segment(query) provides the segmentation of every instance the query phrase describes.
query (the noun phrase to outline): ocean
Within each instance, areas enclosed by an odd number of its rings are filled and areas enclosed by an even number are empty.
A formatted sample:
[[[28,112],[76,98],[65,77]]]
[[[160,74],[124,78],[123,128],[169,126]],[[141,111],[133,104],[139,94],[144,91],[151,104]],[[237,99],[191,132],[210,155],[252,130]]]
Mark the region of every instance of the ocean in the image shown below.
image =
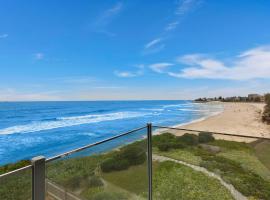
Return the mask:
[[[24,159],[30,159],[35,156],[39,155],[43,155],[48,158],[84,145],[99,141],[113,136],[145,125],[150,122],[156,125],[171,126],[188,123],[214,115],[224,110],[221,105],[214,105],[195,103],[183,100],[175,101],[111,101],[67,102],[0,102],[0,165],[18,161]]]

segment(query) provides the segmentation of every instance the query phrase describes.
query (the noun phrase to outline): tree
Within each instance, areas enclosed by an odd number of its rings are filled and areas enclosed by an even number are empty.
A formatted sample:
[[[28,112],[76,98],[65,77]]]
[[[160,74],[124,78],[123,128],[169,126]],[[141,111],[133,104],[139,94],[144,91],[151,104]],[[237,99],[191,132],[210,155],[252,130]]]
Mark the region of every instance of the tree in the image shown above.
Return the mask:
[[[264,122],[270,123],[270,93],[266,94],[265,95],[265,100],[266,106],[265,106],[263,114],[262,119]]]

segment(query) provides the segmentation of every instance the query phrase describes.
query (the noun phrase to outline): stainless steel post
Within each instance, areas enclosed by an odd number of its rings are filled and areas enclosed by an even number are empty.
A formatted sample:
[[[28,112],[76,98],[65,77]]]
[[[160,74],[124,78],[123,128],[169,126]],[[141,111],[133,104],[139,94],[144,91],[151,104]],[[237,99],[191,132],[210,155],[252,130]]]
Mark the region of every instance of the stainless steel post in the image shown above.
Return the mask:
[[[147,125],[147,145],[148,161],[148,199],[151,200],[152,200],[152,125],[153,124],[149,123]]]
[[[31,160],[32,166],[32,200],[45,200],[45,157],[41,156],[37,156],[39,157],[35,157]]]

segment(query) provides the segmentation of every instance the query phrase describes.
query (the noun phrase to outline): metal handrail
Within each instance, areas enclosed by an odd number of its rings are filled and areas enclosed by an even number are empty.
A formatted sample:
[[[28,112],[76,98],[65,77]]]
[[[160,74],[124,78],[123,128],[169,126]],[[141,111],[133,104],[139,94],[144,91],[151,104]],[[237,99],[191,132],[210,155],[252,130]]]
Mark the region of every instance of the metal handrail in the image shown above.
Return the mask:
[[[180,130],[184,131],[201,132],[206,132],[210,133],[214,135],[219,135],[232,136],[245,138],[256,139],[261,139],[270,140],[270,138],[265,137],[251,136],[246,135],[232,134],[219,132],[205,131],[200,130],[188,129],[174,127],[160,126],[154,125],[151,127],[156,128],[169,129]]]
[[[12,175],[20,172],[25,170],[33,168],[32,167],[32,165],[28,165],[23,167],[22,167],[12,171],[5,173],[0,175],[0,179],[4,177]]]
[[[90,148],[94,146],[96,146],[115,139],[128,135],[132,133],[143,129],[147,127],[145,126],[138,128],[121,134],[111,137],[101,141],[84,146],[70,151],[64,153],[50,158],[46,159],[46,163],[53,161],[57,159],[65,157],[77,152],[79,152],[85,149]]]

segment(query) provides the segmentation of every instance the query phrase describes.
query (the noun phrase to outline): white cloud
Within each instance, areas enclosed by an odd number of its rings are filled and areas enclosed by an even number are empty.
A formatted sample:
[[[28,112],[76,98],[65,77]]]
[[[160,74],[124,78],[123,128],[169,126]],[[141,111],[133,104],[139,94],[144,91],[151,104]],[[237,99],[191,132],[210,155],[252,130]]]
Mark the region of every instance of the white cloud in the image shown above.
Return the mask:
[[[178,6],[175,13],[177,15],[184,15],[195,7],[199,2],[198,0],[181,0],[180,2],[179,0]]]
[[[149,66],[153,71],[154,71],[158,73],[164,73],[167,68],[173,65],[172,63],[156,63]]]
[[[200,0],[179,0],[177,4],[174,15],[173,16],[173,20],[168,23],[163,30],[160,35],[161,37],[156,38],[149,42],[144,46],[144,50],[143,54],[157,53],[164,49],[165,45],[165,42],[168,38],[168,33],[176,29],[177,27],[180,23],[183,18],[189,11],[193,9],[199,4]]]
[[[171,31],[175,29],[179,23],[180,22],[177,21],[169,23],[165,29],[167,31]]]
[[[116,76],[126,78],[133,77],[137,76],[137,74],[133,72],[125,71],[123,71],[119,72],[121,71],[116,71],[114,72]]]
[[[140,64],[141,65],[135,65],[134,67],[138,68],[138,70],[134,71],[114,71],[114,74],[119,77],[126,78],[136,77],[139,76],[143,75],[144,71],[144,65]]]
[[[6,34],[1,34],[0,37],[0,39],[4,39],[8,37],[10,35]]]
[[[103,12],[99,17],[97,20],[97,22],[103,25],[107,24],[112,18],[118,14],[119,14],[123,7],[123,4],[120,2],[118,2],[110,8],[104,11]]]
[[[121,10],[123,6],[124,5],[120,2],[117,2],[115,5],[104,12],[104,15],[111,16],[119,13]]]
[[[195,54],[182,56],[178,58],[178,62],[182,64],[189,65],[179,72],[168,72],[168,75],[175,77],[182,78],[190,78],[219,79],[242,80],[247,80],[261,78],[270,79],[270,46],[262,46],[257,48],[256,48],[245,51],[238,55],[234,57],[229,59],[231,62],[226,62],[222,60],[215,59],[205,55]]]
[[[40,60],[44,59],[44,56],[46,56],[42,53],[38,53],[34,54],[36,60]]]
[[[115,33],[109,32],[111,31],[106,30],[106,26],[122,11],[123,7],[123,3],[122,2],[118,2],[110,8],[102,12],[101,14],[96,20],[94,24],[94,31],[96,32],[105,34],[109,36],[115,36]]]
[[[145,45],[145,49],[147,49],[155,45],[156,45],[162,41],[162,38],[157,38],[151,41]]]

